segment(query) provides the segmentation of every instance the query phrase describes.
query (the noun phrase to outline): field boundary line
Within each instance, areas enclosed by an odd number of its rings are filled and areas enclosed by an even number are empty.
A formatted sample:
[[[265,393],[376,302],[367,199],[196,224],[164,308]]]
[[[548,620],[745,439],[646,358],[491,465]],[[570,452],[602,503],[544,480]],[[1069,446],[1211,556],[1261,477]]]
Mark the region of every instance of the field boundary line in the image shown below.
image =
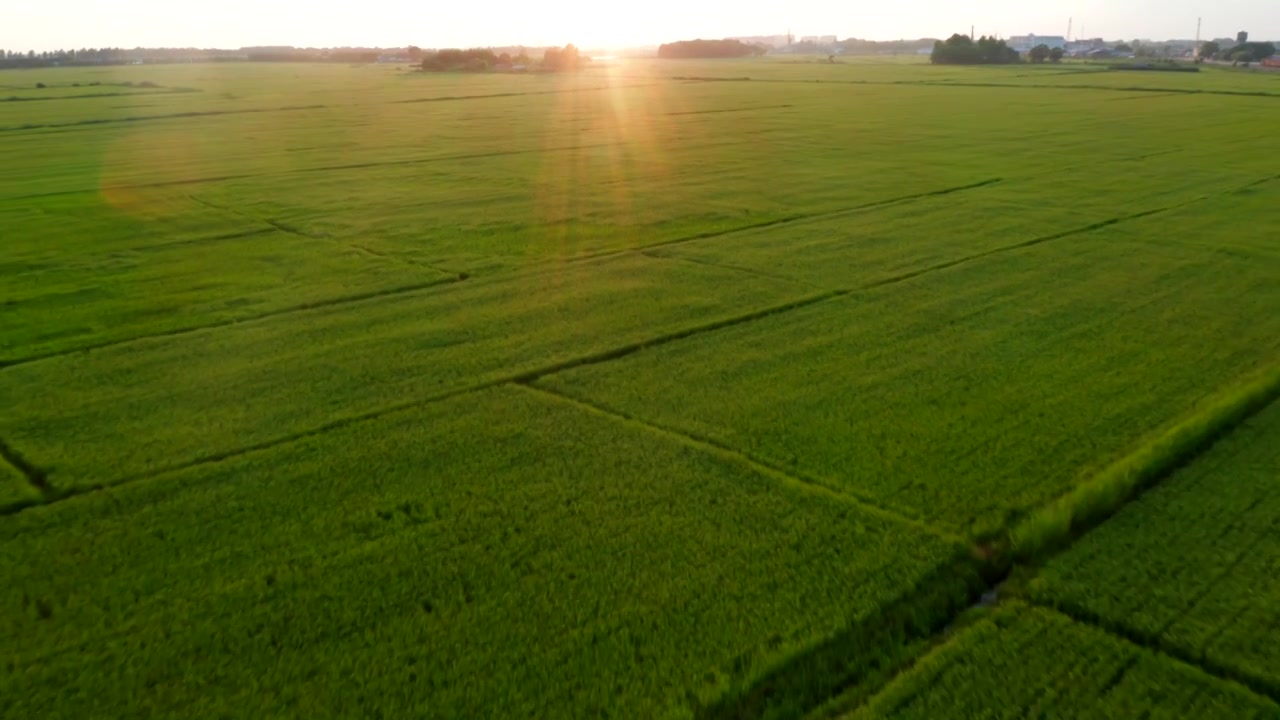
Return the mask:
[[[649,244],[583,254],[564,258],[563,262],[578,262],[631,253],[639,253],[660,248],[782,225],[829,219],[868,210],[931,197],[943,196],[955,193],[984,187],[1003,182],[1004,178],[997,177],[958,186],[884,199],[848,207],[813,213],[787,215],[751,224],[675,238]]]
[[[1207,200],[1207,196],[1165,207],[1141,211],[1128,215],[1111,218],[1057,233],[990,249],[985,251],[928,266],[889,277],[858,287],[857,291],[872,289],[902,282],[935,272],[1005,253],[1033,247],[1040,244],[1094,231],[1126,222],[1144,218]]]
[[[822,302],[847,293],[831,291],[808,296],[779,305],[770,306],[751,312],[677,330],[538,368],[498,376],[440,393],[372,409],[358,414],[338,418],[313,427],[247,445],[198,456],[189,460],[152,469],[106,482],[55,490],[53,496],[48,498],[46,504],[102,489],[112,488],[201,465],[218,462],[314,436],[345,427],[464,395],[514,383],[529,383],[546,376],[577,367],[604,362],[638,352],[645,348],[665,344],[689,337]],[[167,334],[180,335],[208,328],[181,330]],[[74,354],[83,350],[61,352],[55,356]],[[438,284],[452,284],[461,280],[445,280]],[[223,323],[229,326],[247,321],[242,320]],[[0,516],[12,513],[0,510]]]
[[[639,255],[656,260],[667,262],[679,262],[737,272],[768,280],[785,282],[805,286],[812,290],[820,291],[827,289],[801,279],[767,273],[751,268],[729,264],[711,262],[706,260],[677,255],[667,255],[658,253],[651,250],[638,251]]]
[[[610,407],[602,403],[573,396],[532,382],[516,381],[512,385],[558,402],[571,405],[587,412],[641,428],[697,450],[747,467],[756,473],[795,490],[850,504],[871,515],[930,534],[960,546],[971,547],[972,542],[896,510],[886,507],[863,495],[835,489],[815,478],[789,471],[772,462],[713,439],[666,426]]]
[[[704,82],[749,82],[809,85],[813,84],[836,85],[908,87],[1002,88],[1011,89],[1068,90],[1092,90],[1112,92],[1127,92],[1178,95],[1214,95],[1236,97],[1280,98],[1280,94],[1262,91],[1197,89],[1191,88],[1163,88],[1143,86],[1105,86],[1081,84],[1059,84],[975,82],[928,80],[852,80],[768,78],[758,77],[703,77],[691,78],[679,76],[671,76],[667,79]],[[1111,74],[1111,70],[1053,73],[1057,76],[1078,74],[1082,75]]]
[[[861,292],[899,283],[989,257],[1028,248],[1044,243],[1163,213],[1208,200],[1210,196],[1203,196],[1169,206],[1141,211],[1128,215],[1111,218],[1057,233],[994,248],[901,273],[850,288],[839,289],[832,291],[842,295]],[[800,279],[767,274],[751,269],[680,256],[655,253],[651,250],[662,245],[617,252],[631,252],[656,259],[677,260],[742,272],[773,280],[784,280],[796,283],[809,284]],[[778,225],[789,221],[781,220],[762,224],[745,230]],[[1266,178],[1243,187],[1250,187],[1267,182],[1274,178]],[[738,231],[727,231],[708,236],[716,237]]]
[[[469,273],[454,271],[384,252],[376,251],[366,246],[347,242],[326,233],[308,232],[285,222],[267,218],[261,218],[231,207],[222,206],[192,194],[187,194],[189,199],[213,210],[243,218],[253,222],[266,224],[273,230],[312,240],[330,241],[342,248],[346,248],[388,261],[419,268],[425,268],[441,274],[458,276],[462,280],[469,279]]]
[[[29,461],[9,443],[0,438],[0,458],[19,472],[28,483],[43,496],[47,499],[53,496],[55,492],[49,481],[46,472]]]
[[[669,112],[663,114],[664,117],[691,116],[695,115],[729,113],[744,112],[763,110],[784,109],[795,107],[793,104],[779,104],[781,105],[761,106],[756,106],[732,108],[713,109],[692,111]]]
[[[112,98],[117,97],[161,97],[169,95],[200,93],[205,91],[195,88],[167,88],[157,92],[105,92],[86,94],[35,97],[31,96],[17,97],[11,97],[0,99],[0,103],[15,102],[15,103],[68,100]]]
[[[1134,448],[1130,452],[1047,505],[1040,508],[1010,530],[1005,542],[1016,561],[1033,564],[1067,546],[1076,538],[1113,515],[1134,499],[1210,449],[1216,442],[1280,398],[1280,365],[1274,365],[1236,385],[1218,389],[1204,408],[1182,419],[1156,437]]]
[[[409,294],[441,286],[459,283],[470,277],[465,273],[460,273],[452,277],[444,277],[425,282],[399,286],[391,288],[303,303],[253,315],[134,336],[35,355],[0,359],[0,371],[8,368],[56,358],[101,350],[148,340],[172,337],[269,319],[284,315],[311,311],[383,298]]]
[[[263,113],[288,112],[325,109],[327,105],[310,105],[308,106],[290,106],[275,108],[256,108],[237,110],[207,111],[195,111],[158,115],[134,116],[119,118],[94,119],[62,123],[0,127],[0,133],[9,132],[30,131],[140,122],[159,120],[193,118]],[[158,96],[164,93],[151,93]]]
[[[665,83],[650,82],[625,85],[610,85],[552,90],[546,90],[523,92],[515,92],[454,96],[442,96],[389,101],[387,104],[409,104],[447,102],[483,99],[495,99],[517,97],[536,96],[597,92],[609,90],[660,86]]]
[[[269,177],[278,177],[304,173],[327,172],[383,167],[409,166],[436,163],[544,153],[551,153],[626,147],[639,144],[635,141],[623,142],[568,145],[546,148],[530,148],[514,150],[498,150],[455,155],[443,155],[405,159],[373,161],[368,162],[318,166],[180,179],[110,185],[7,196],[0,196],[0,203],[120,190],[132,190],[192,185]],[[754,140],[704,143],[692,149],[704,149],[756,144]]]
[[[745,314],[733,316],[674,331],[550,365],[543,368],[515,374],[506,380],[515,383],[530,383],[551,375],[586,366],[612,361],[650,348],[662,346],[680,340],[803,308],[849,294],[847,290],[831,290],[775,305],[765,307]]]
[[[982,546],[986,590],[996,590],[1021,568],[1033,570],[1052,556],[1066,550],[1076,538],[1111,517],[1147,489],[1153,487],[1274,402],[1280,401],[1280,364],[1231,389],[1217,394],[1207,411],[1183,420],[1151,443],[1143,445],[1064,496],[1032,513],[1030,518],[1009,530],[1006,539]],[[1174,647],[1155,636],[1138,631],[1066,603],[1037,601],[1015,588],[1014,600],[1053,610],[1077,622],[1094,626],[1126,641],[1195,668],[1217,678],[1237,684],[1280,703],[1280,683],[1233,670]],[[1041,516],[1051,512],[1050,518],[1061,521],[1064,517],[1054,514],[1065,503],[1065,522],[1048,528],[1060,534],[1034,536],[1039,545],[1019,545],[1018,535],[1040,530]],[[1081,509],[1068,501],[1082,492],[1085,499],[1099,497],[1107,504],[1089,507],[1088,524],[1069,511]],[[909,660],[892,673],[882,686],[886,686],[913,662]],[[1112,477],[1122,479],[1113,485],[1107,482]],[[1146,470],[1140,475],[1130,470]]]
[[[1199,654],[1180,648],[1157,635],[1143,632],[1117,621],[1112,621],[1071,603],[1059,602],[1049,603],[1033,600],[1023,600],[1038,607],[1054,612],[1075,622],[1095,628],[1127,643],[1165,657],[1178,663],[1195,669],[1219,680],[1243,687],[1252,692],[1280,704],[1280,683],[1270,679],[1230,667]]]

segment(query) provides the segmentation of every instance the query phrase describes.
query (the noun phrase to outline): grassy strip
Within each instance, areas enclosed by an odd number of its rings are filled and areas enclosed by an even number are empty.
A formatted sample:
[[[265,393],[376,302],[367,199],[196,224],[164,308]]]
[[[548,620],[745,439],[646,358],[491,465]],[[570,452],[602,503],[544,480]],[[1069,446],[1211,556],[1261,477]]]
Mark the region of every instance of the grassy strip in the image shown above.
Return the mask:
[[[1161,435],[1110,466],[1090,480],[1080,485],[1055,502],[1031,515],[1010,531],[1008,547],[1015,561],[1034,562],[1063,547],[1086,530],[1112,515],[1126,502],[1202,452],[1224,435],[1280,397],[1280,366],[1275,366],[1249,382],[1215,397],[1204,410],[1174,426]]]
[[[995,578],[990,565],[967,553],[941,568],[871,616],[822,642],[779,662],[770,669],[725,692],[718,700],[697,710],[698,720],[740,720],[750,718],[796,718],[836,697],[870,696],[915,658],[921,646],[940,631],[965,608],[971,605]]]

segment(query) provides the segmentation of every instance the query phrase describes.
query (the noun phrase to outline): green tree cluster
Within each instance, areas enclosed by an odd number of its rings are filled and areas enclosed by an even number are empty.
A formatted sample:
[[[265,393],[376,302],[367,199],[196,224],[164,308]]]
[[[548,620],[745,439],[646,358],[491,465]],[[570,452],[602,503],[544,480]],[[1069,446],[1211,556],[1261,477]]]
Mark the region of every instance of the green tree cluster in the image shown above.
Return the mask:
[[[453,49],[443,49],[433,53],[425,53],[421,62],[422,70],[439,72],[448,71],[481,72],[491,70],[498,60],[497,56],[491,49],[483,48],[474,48],[469,50]]]
[[[982,36],[976,42],[967,35],[955,34],[945,41],[936,41],[930,60],[935,64],[974,65],[985,64],[1010,64],[1019,62],[1020,58],[1016,51],[1008,47],[1006,43],[993,37]]]
[[[550,48],[545,52],[542,62],[542,70],[550,72],[565,72],[578,70],[590,60],[581,56],[578,49],[571,43],[562,48]]]
[[[714,40],[706,40],[699,39],[664,44],[659,47],[658,56],[664,59],[721,58],[730,58],[756,56],[765,54],[768,50],[762,46],[746,43],[736,39]]]

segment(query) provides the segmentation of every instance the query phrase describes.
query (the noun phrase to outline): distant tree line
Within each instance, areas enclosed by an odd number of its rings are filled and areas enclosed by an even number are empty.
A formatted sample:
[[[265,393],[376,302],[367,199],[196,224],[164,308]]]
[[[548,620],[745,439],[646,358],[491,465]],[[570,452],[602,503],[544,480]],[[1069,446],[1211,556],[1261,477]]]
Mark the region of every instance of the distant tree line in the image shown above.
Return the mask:
[[[926,38],[911,40],[885,41],[875,41],[850,38],[837,43],[845,55],[856,55],[879,54],[893,55],[900,54],[916,54],[922,50],[930,49],[936,44],[936,39]]]
[[[498,62],[498,56],[493,50],[486,48],[474,48],[469,50],[455,49],[444,49],[424,54],[420,64],[422,70],[440,72],[481,72],[491,70]]]
[[[1065,55],[1065,50],[1059,47],[1051,48],[1045,44],[1040,44],[1029,50],[1027,59],[1032,63],[1041,64],[1047,61],[1051,61],[1057,63],[1061,61]]]
[[[579,70],[589,59],[582,57],[576,47],[571,43],[562,48],[550,48],[545,51],[542,61],[541,67],[544,71],[555,72],[567,72]]]
[[[960,65],[1011,64],[1020,62],[1019,52],[1008,47],[1006,43],[993,37],[982,36],[976,42],[967,35],[954,34],[948,40],[935,42],[931,58],[933,64]]]
[[[1247,42],[1228,48],[1222,48],[1220,44],[1214,41],[1202,43],[1198,53],[1199,58],[1208,58],[1236,62],[1256,62],[1275,55],[1277,51],[1276,45],[1271,42]]]
[[[660,45],[657,57],[665,59],[724,58],[734,58],[763,55],[767,52],[767,48],[733,39],[715,40],[698,40],[681,41]]]
[[[502,69],[513,69],[519,66],[527,68],[533,62],[522,50],[515,58],[506,52],[498,53],[488,48],[473,48],[468,50],[448,49],[422,53],[421,68],[426,71],[437,72],[486,72]],[[582,56],[574,45],[570,44],[562,48],[547,48],[537,69],[546,72],[567,72],[579,69],[591,59]]]
[[[19,52],[0,50],[0,68],[38,68],[42,67],[120,65],[141,62],[157,63],[202,62],[218,60],[239,55],[238,51],[157,48],[151,49],[137,48],[128,50],[120,48],[85,48],[37,52],[33,51]]]
[[[251,62],[333,62],[357,64],[377,63],[381,54],[378,50],[323,50],[301,49],[254,49],[245,53],[245,59]]]

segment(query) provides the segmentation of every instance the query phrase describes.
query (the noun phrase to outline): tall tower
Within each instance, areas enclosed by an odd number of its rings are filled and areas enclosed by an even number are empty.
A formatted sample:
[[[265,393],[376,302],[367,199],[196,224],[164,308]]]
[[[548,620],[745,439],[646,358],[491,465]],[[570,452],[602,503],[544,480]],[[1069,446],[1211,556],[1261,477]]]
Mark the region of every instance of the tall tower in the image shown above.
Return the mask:
[[[1070,42],[1072,38],[1071,36],[1073,25],[1073,16],[1069,20],[1068,29],[1066,34],[1066,38],[1067,42]]]

